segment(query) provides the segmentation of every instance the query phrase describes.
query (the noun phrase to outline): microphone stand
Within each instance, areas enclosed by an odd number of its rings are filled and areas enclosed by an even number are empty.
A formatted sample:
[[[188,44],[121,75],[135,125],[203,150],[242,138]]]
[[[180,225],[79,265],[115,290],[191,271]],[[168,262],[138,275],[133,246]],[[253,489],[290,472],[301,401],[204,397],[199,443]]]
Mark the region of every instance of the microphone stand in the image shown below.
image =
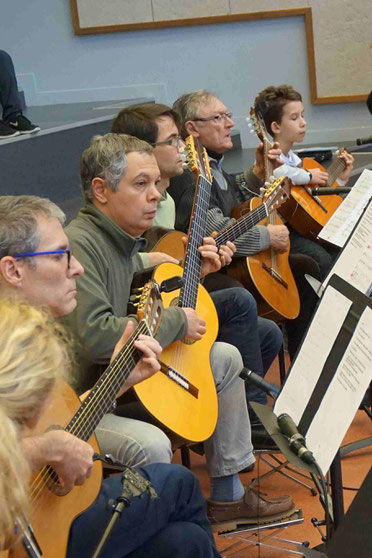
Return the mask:
[[[321,533],[323,542],[327,545],[332,535],[332,530],[337,528],[344,514],[344,506],[342,488],[342,480],[340,460],[340,451],[338,451],[331,465],[330,470],[332,493],[330,499],[326,489],[323,474],[316,462],[314,466],[320,478],[314,473],[309,471],[314,483],[318,490],[320,496],[320,500],[325,510],[325,521],[320,523],[315,517],[312,524],[317,528],[321,525],[326,524],[326,537]],[[263,379],[257,374],[244,367],[240,374],[241,378],[258,387],[275,400],[279,397],[280,389],[275,385],[270,383]],[[288,436],[282,435],[288,440]],[[332,512],[330,509],[331,504]]]
[[[128,493],[127,487],[124,484],[124,478],[123,480],[123,489],[116,502],[113,506],[112,516],[92,556],[92,558],[98,558],[100,555],[106,543],[109,538],[117,520],[121,515],[124,509],[130,506],[133,494]]]
[[[122,491],[116,500],[116,502],[112,507],[112,516],[108,523],[102,536],[91,558],[98,558],[101,554],[104,547],[107,542],[118,519],[126,507],[127,508],[131,505],[132,497],[141,496],[148,490],[151,499],[154,499],[158,497],[150,482],[141,476],[137,471],[128,468],[122,475]],[[102,457],[103,462],[107,460]],[[98,460],[101,456],[97,456]]]

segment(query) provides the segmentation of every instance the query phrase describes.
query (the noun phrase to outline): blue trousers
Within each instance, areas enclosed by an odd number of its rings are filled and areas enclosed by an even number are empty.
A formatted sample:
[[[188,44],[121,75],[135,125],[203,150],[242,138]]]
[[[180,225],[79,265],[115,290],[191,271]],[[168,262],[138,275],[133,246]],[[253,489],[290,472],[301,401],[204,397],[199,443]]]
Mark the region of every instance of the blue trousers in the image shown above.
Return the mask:
[[[159,497],[153,501],[148,494],[133,499],[130,507],[125,510],[117,521],[102,554],[102,558],[216,558],[221,557],[216,549],[214,540],[206,514],[206,505],[197,479],[190,471],[179,465],[152,464],[138,471],[151,482]],[[70,533],[67,558],[90,558],[100,539],[111,516],[107,503],[109,499],[115,500],[122,493],[121,476],[115,476],[103,481],[99,496],[90,508],[74,521]]]
[[[11,58],[7,52],[0,50],[0,103],[3,109],[3,120],[6,121],[11,120],[13,116],[21,114],[21,108],[19,103],[18,88],[13,63]]]
[[[263,377],[266,373],[282,345],[282,334],[279,328],[273,321],[257,316],[257,306],[254,297],[244,288],[237,287],[215,291],[210,293],[217,310],[219,322],[219,331],[217,340],[232,344],[239,349],[245,367],[250,369]],[[255,401],[263,404],[267,404],[267,398],[264,392],[246,382],[246,393],[247,401]]]
[[[336,258],[340,251],[340,248],[330,245],[322,245],[312,241],[309,239],[301,235],[290,227],[288,227],[290,232],[290,254],[304,254],[313,258],[319,266],[320,280],[325,279]]]

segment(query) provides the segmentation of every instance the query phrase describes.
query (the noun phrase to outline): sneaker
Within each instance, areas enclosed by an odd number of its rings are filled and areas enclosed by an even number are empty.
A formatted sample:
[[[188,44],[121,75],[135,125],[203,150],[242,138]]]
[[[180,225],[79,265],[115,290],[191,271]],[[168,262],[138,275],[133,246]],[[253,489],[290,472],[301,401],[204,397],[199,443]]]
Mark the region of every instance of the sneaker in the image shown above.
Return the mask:
[[[8,121],[9,126],[16,130],[18,130],[20,134],[29,134],[34,133],[40,131],[40,127],[30,122],[30,120],[23,115],[20,114],[13,118],[12,120]]]
[[[278,497],[266,498],[254,488],[246,487],[244,496],[241,500],[228,502],[207,501],[207,514],[213,530],[221,533],[234,530],[243,525],[252,525],[265,524],[284,519],[290,517],[295,513],[296,509],[290,496],[286,495]]]
[[[20,132],[15,130],[3,121],[0,121],[0,139],[4,139],[14,137],[20,135]]]

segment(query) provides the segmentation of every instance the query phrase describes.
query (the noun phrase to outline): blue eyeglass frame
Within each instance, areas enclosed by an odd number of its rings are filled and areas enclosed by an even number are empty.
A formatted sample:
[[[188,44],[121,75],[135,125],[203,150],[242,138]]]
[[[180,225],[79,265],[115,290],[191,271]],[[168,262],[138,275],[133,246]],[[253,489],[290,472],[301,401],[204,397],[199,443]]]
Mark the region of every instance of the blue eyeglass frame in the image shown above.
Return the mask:
[[[49,251],[33,252],[29,252],[17,254],[14,254],[13,258],[24,258],[42,255],[48,255],[67,254],[67,267],[69,270],[71,259],[72,249],[73,248],[69,247],[65,249],[64,249]]]

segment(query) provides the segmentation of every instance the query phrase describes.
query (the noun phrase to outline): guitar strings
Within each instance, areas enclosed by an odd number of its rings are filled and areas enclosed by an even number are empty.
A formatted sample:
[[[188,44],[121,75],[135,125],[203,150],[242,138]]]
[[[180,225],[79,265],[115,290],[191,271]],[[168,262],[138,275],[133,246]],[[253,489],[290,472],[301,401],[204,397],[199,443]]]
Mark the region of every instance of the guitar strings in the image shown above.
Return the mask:
[[[268,180],[272,173],[272,165],[268,157],[268,152],[272,147],[271,143],[267,137],[267,132],[262,123],[260,124],[263,129],[264,139],[263,137],[264,153],[264,159],[265,179]],[[277,252],[272,248],[270,248],[271,267],[279,276],[278,265],[278,259]],[[272,211],[274,212],[269,213],[268,219],[268,223],[272,225],[276,225],[276,211]]]
[[[340,173],[344,170],[345,166],[345,161],[339,157],[338,158],[333,161],[333,162],[327,170],[329,177],[328,176],[327,186],[332,186],[335,181],[338,177]]]
[[[250,229],[256,224],[267,216],[267,207],[265,203],[264,203],[256,209],[254,213],[249,213],[245,215],[240,219],[236,220],[233,224],[228,226],[225,230],[218,234],[216,238],[216,243],[218,247],[222,246],[224,244],[228,241],[233,241],[235,240]]]
[[[188,307],[196,309],[198,291],[200,282],[201,268],[201,255],[198,249],[202,244],[205,233],[205,227],[207,212],[209,205],[211,183],[199,174],[198,186],[197,185],[192,214],[191,223],[188,239],[187,251],[184,263],[184,270],[183,274],[184,284],[180,292],[178,304],[179,307]],[[184,366],[185,353],[182,341],[177,341],[175,349],[173,353],[173,359],[176,367],[182,374]]]
[[[41,472],[42,481],[47,481],[46,484],[50,486],[53,481],[56,482],[58,479],[57,475],[53,471],[52,467],[48,466],[44,467]],[[111,364],[113,372],[116,372],[118,368],[117,364],[122,360],[123,360],[124,354],[128,352],[128,348],[126,344],[126,350],[123,350],[123,353],[120,353],[120,358],[115,361],[115,367],[113,362],[112,366]],[[40,483],[38,487],[38,484],[36,482],[36,478],[33,487],[35,489],[31,492],[33,498],[36,498],[37,496],[36,492],[38,488],[40,488]],[[128,344],[129,342],[130,341],[134,341],[134,340],[138,335],[139,333],[137,329],[133,334],[132,339],[128,340]],[[101,382],[102,390],[104,393],[104,388],[107,388],[106,384],[108,380],[106,377],[104,382]],[[92,408],[92,403],[90,400],[89,404],[91,405],[86,405],[84,409],[86,412],[91,406]],[[42,482],[42,486],[41,488],[44,488],[46,482]],[[83,412],[80,417],[84,418]],[[71,434],[73,430],[72,428],[71,432]],[[98,381],[97,384],[99,383]],[[40,489],[39,491],[40,494]]]
[[[151,334],[145,321],[142,320],[114,361],[108,368],[104,374],[92,389],[93,393],[89,395],[83,408],[80,408],[69,423],[70,425],[76,416],[76,423],[72,425],[71,429],[67,431],[80,437],[90,432],[89,439],[93,431],[97,421],[92,417],[92,411],[96,411],[101,404],[102,399],[109,393],[111,401],[120,388],[125,382],[129,374],[133,369],[136,363],[133,357],[133,345],[139,334],[144,333]],[[35,500],[40,495],[40,491],[48,484],[48,480],[56,482],[59,479],[51,466],[44,466],[34,481],[31,488],[31,498]],[[104,409],[100,407],[100,411],[104,414]],[[123,371],[123,361],[125,361],[125,368]],[[131,363],[128,362],[128,358],[132,359]],[[101,396],[101,401],[98,397]],[[90,413],[87,418],[87,413]]]

